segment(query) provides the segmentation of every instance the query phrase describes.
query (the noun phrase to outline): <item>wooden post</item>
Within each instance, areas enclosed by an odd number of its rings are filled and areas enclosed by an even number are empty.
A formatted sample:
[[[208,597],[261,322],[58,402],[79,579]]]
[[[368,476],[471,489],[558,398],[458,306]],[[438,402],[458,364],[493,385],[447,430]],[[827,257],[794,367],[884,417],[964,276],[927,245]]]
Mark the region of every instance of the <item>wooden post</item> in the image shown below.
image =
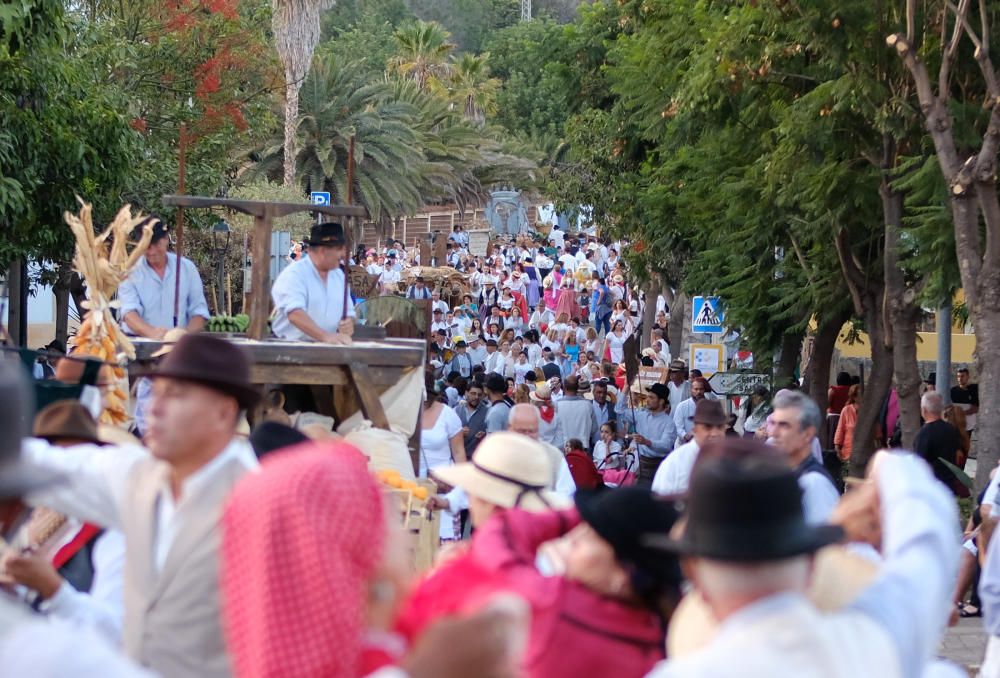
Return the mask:
[[[402,240],[405,244],[407,241],[407,217],[403,215],[402,220]]]
[[[232,285],[231,274],[227,272],[226,277],[226,287],[225,291],[226,303],[226,311],[227,315],[232,316]]]
[[[267,321],[270,309],[270,294],[269,273],[271,234],[272,228],[271,219],[263,216],[254,216],[254,236],[252,246],[252,269],[251,273],[252,291],[250,310],[250,322],[247,333],[249,338],[253,340],[262,340],[267,332]]]
[[[175,283],[173,313],[173,327],[179,327],[181,272],[181,268],[183,249],[184,207],[180,206],[177,211],[175,252],[176,258]],[[178,187],[180,196],[186,193],[186,152],[187,140],[186,125],[181,122],[179,136],[179,150]]]

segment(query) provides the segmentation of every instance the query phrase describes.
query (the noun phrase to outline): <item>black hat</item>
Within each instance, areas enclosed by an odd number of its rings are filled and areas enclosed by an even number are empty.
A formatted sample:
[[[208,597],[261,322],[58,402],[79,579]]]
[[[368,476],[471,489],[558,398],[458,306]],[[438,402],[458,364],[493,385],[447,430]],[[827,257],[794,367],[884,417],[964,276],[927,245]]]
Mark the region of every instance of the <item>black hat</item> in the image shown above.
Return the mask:
[[[468,345],[466,341],[461,339],[454,343],[454,348],[458,349],[459,348],[467,348]]]
[[[260,392],[251,384],[249,361],[242,349],[226,340],[202,333],[184,335],[156,369],[146,374],[151,377],[164,377],[195,382],[234,397],[244,410],[254,406],[260,398]]]
[[[169,234],[169,227],[165,224],[156,215],[150,215],[138,224],[136,226],[131,233],[132,239],[137,241],[141,239],[146,226],[150,225],[152,229],[152,236],[150,244],[155,244]]]
[[[649,490],[635,487],[627,487],[609,491],[578,491],[574,497],[581,519],[591,526],[598,535],[612,546],[617,559],[629,569],[638,569],[644,576],[662,584],[679,586],[683,579],[677,559],[664,556],[660,549],[648,545],[649,538],[666,539],[678,518],[678,513],[672,502],[656,498]]]
[[[688,493],[687,520],[683,536],[678,540],[656,536],[647,538],[646,543],[671,552],[723,561],[760,561],[779,560],[810,553],[843,538],[843,529],[832,525],[810,525],[806,523],[802,505],[802,492],[794,472],[770,459],[753,456],[732,457],[724,455],[707,460],[694,471]]]
[[[298,444],[310,440],[305,434],[287,425],[272,421],[264,421],[255,427],[249,437],[249,441],[258,459],[273,451]]]
[[[668,386],[662,383],[655,383],[646,389],[662,400],[669,400],[670,394]]]
[[[495,373],[490,373],[486,378],[484,386],[486,390],[495,393],[505,393],[507,390],[507,382],[502,375]]]
[[[311,229],[309,239],[305,242],[310,246],[329,246],[333,247],[345,245],[346,243],[343,226],[335,222],[329,222],[315,225]]]

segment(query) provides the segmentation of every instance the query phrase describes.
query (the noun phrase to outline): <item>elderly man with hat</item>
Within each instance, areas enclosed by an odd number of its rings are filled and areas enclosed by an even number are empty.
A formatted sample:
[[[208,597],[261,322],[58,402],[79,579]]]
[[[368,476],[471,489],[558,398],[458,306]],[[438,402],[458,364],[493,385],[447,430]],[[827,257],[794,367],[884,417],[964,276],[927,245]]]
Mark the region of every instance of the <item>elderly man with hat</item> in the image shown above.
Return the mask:
[[[24,442],[24,454],[35,463],[67,474],[70,482],[28,495],[29,501],[94,524],[123,531],[126,545],[123,645],[128,656],[164,676],[225,677],[231,675],[219,619],[218,580],[219,515],[230,490],[242,476],[258,466],[248,442],[235,436],[241,413],[255,404],[260,395],[250,382],[249,360],[238,346],[209,334],[189,334],[181,339],[153,373],[153,397],[145,440],[149,452],[137,446],[106,447],[78,446],[67,452],[38,439]]]
[[[669,399],[670,411],[675,412],[680,404],[682,402],[690,397],[690,383],[687,378],[687,367],[685,362],[680,359],[674,359],[669,363],[668,370],[668,377],[667,386],[669,390]]]
[[[711,441],[724,438],[728,420],[720,401],[702,399],[697,404],[693,418],[693,438],[674,450],[659,467],[653,480],[652,489],[657,494],[670,496],[683,494],[687,491],[691,473],[701,448]]]
[[[298,341],[314,341],[333,344],[350,344],[354,327],[353,323],[354,307],[345,273],[341,266],[346,250],[346,241],[342,225],[338,223],[326,223],[313,226],[310,233],[308,254],[282,271],[273,284],[271,292],[276,314],[272,323],[274,334],[281,338]]]
[[[846,608],[822,615],[806,596],[817,550],[842,538],[840,527],[808,524],[804,514],[801,490],[794,471],[769,459],[759,442],[727,438],[718,455],[699,463],[691,479],[685,529],[679,538],[650,537],[646,542],[686,558],[686,570],[721,627],[705,648],[688,656],[668,660],[649,673],[647,678],[669,678],[738,675],[744,678],[783,676],[854,678],[858,676],[911,677],[923,676],[933,660],[949,612],[957,565],[959,534],[955,502],[920,458],[908,453],[879,452],[869,482],[855,491],[858,512],[880,522],[883,561],[873,583]]]
[[[125,332],[139,336],[154,339],[162,339],[167,331],[176,326],[192,331],[202,330],[210,315],[201,279],[196,266],[190,259],[182,256],[180,264],[180,285],[177,284],[177,255],[169,252],[169,240],[167,227],[155,217],[150,217],[136,228],[136,234],[140,234],[147,223],[152,223],[153,235],[148,248],[142,258],[119,288],[120,312]]]
[[[71,675],[83,678],[137,678],[151,675],[119,656],[102,637],[90,629],[55,618],[44,619],[6,589],[0,589],[0,663],[4,676],[40,676]],[[0,362],[0,419],[0,538],[9,543],[13,541],[28,515],[22,500],[25,494],[44,490],[66,480],[62,475],[32,463],[21,455],[22,440],[33,408],[32,395],[26,376],[15,362]]]
[[[446,372],[457,372],[462,378],[469,379],[471,378],[474,364],[471,356],[467,353],[468,345],[465,339],[457,336],[453,344],[454,352],[451,360],[446,367]]]
[[[672,451],[677,434],[673,419],[667,410],[669,394],[667,384],[655,383],[647,389],[644,407],[634,407],[631,389],[616,402],[616,413],[620,424],[630,424],[633,430],[632,439],[636,443],[639,459],[639,482],[649,487],[663,459]]]

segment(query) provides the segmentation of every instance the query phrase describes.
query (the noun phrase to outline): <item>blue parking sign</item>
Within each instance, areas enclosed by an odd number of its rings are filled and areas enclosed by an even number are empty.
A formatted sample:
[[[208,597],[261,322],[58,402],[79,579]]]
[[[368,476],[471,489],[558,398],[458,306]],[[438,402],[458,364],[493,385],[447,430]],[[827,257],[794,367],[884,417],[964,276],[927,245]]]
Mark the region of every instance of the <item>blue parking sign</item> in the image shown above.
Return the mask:
[[[331,203],[331,196],[330,192],[311,192],[310,197],[312,205],[329,206]]]
[[[693,300],[692,313],[692,333],[722,333],[725,318],[723,308],[719,297],[695,296]]]

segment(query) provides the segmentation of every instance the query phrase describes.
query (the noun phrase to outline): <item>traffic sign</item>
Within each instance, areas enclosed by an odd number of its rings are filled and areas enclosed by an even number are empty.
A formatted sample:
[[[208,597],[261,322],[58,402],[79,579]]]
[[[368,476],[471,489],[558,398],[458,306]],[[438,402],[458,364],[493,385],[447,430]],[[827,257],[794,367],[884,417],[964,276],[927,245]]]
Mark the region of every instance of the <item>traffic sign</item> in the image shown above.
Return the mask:
[[[331,205],[331,192],[317,192],[315,191],[310,194],[311,203],[315,205],[326,206]]]
[[[763,386],[768,389],[770,385],[770,375],[744,372],[715,372],[708,380],[714,392],[720,395],[751,395],[757,386]]]
[[[694,296],[692,310],[692,333],[723,333],[724,311],[719,297]]]
[[[724,363],[724,359],[725,347],[721,344],[691,344],[690,349],[690,368],[699,370],[705,375],[710,375],[721,371],[725,368]]]

